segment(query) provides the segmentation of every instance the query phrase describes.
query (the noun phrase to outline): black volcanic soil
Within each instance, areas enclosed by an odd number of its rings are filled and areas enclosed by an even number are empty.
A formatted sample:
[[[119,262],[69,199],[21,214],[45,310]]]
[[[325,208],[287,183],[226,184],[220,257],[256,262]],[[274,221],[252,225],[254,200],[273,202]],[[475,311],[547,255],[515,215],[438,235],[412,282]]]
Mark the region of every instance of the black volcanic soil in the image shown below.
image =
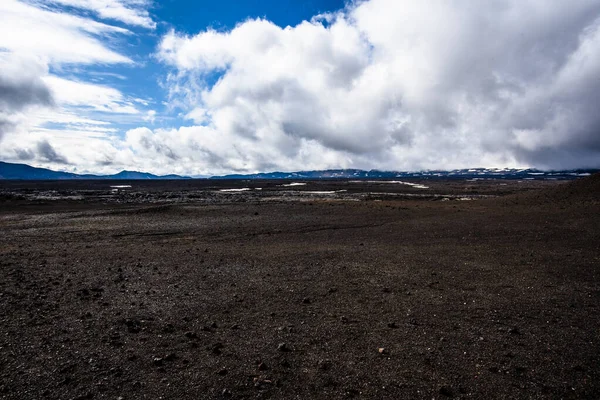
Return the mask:
[[[429,189],[386,183],[310,182],[305,186],[283,187],[281,182],[130,182],[131,188],[111,189],[106,182],[0,183],[0,399],[312,399],[363,398],[367,399],[520,398],[600,398],[600,210],[598,176],[569,183],[542,182],[454,181],[421,182]],[[255,188],[244,192],[218,192],[226,188]]]

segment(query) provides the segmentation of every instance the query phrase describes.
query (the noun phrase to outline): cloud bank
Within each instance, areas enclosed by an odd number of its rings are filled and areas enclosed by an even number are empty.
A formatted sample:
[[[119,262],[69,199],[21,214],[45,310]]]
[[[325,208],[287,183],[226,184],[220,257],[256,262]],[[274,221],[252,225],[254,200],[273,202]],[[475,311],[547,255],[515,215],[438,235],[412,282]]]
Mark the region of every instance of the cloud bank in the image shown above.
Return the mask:
[[[198,163],[208,170],[215,159],[227,160],[229,169],[234,159],[242,170],[271,168],[294,169],[305,165],[374,167],[397,169],[446,168],[474,166],[529,165],[542,168],[600,167],[600,120],[595,108],[600,96],[600,2],[593,0],[549,3],[541,0],[494,0],[478,5],[469,0],[449,1],[372,0],[354,3],[338,13],[318,16],[294,27],[281,28],[265,20],[247,20],[230,31],[207,30],[191,36],[172,31],[161,40],[158,56],[174,70],[167,80],[172,103],[182,108],[190,120],[198,123],[194,137]],[[173,135],[171,146],[179,147],[184,135]],[[161,140],[165,133],[157,132],[147,140]],[[213,85],[215,74],[221,76]]]
[[[110,147],[116,151],[109,143],[116,130],[112,125],[114,121],[138,114],[139,110],[133,100],[115,88],[86,81],[78,77],[78,73],[88,67],[119,65],[134,65],[133,61],[119,49],[122,39],[136,36],[126,28],[106,24],[57,6],[62,5],[95,12],[106,18],[114,19],[131,24],[152,28],[153,24],[144,8],[150,4],[145,0],[1,0],[0,5],[0,160],[24,162],[49,167],[62,169],[72,157],[84,168],[93,168],[96,157],[90,157],[89,152],[80,150],[95,143],[95,150]],[[100,154],[98,162],[105,162],[107,157]]]
[[[11,131],[0,143],[0,158],[83,172],[112,173],[125,168],[159,173],[200,174],[336,168],[408,170],[478,167],[531,167],[547,169],[600,168],[600,61],[600,1],[578,0],[551,3],[546,0],[491,0],[480,4],[470,0],[370,0],[350,2],[342,11],[318,16],[294,26],[280,27],[264,19],[248,19],[230,30],[206,29],[192,36],[173,30],[161,36],[154,58],[170,71],[159,83],[165,90],[170,120],[147,108],[147,102],[110,87],[48,72],[54,66],[135,64],[119,47],[117,38],[136,37],[130,29],[104,23],[107,18],[134,28],[155,28],[147,0],[0,0],[0,62],[7,55],[29,57],[30,65],[10,74],[0,68],[0,86],[3,92],[19,91],[19,96],[0,95],[0,125]],[[72,9],[95,14],[103,23],[67,10]],[[138,121],[124,130],[116,120]],[[52,128],[49,124],[62,124],[61,130]]]

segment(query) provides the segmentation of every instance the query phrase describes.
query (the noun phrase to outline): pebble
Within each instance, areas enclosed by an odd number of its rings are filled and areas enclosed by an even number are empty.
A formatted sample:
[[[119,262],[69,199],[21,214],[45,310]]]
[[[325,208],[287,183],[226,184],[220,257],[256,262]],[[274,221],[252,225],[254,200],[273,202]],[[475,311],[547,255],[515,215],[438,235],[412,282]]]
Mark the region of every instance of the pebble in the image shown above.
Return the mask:
[[[282,352],[286,352],[290,351],[290,349],[286,343],[280,343],[277,348],[278,350]]]
[[[157,357],[156,356],[153,360],[153,364],[156,366],[161,366],[163,363],[163,358]]]
[[[446,386],[442,386],[439,391],[440,394],[447,397],[453,397],[454,395],[452,389]]]
[[[261,371],[265,371],[269,369],[267,365],[263,362],[262,362],[258,365],[258,369]]]

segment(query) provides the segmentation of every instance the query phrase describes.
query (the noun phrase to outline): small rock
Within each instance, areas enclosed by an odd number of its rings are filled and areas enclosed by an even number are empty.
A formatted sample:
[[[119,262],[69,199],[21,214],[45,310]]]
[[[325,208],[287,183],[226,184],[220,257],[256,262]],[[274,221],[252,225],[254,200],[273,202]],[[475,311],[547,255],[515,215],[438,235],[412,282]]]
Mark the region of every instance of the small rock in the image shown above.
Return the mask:
[[[390,351],[385,348],[381,347],[382,348],[378,348],[378,350],[379,354],[384,355],[388,355]]]
[[[228,398],[232,396],[232,392],[228,389],[223,389],[223,391],[221,393],[223,397],[227,397]]]
[[[515,327],[509,330],[509,333],[513,335],[520,335],[521,333],[519,329]]]
[[[388,323],[387,326],[392,329],[397,329],[398,327],[398,325],[396,323],[392,322],[390,323]]]
[[[318,363],[318,367],[320,370],[327,371],[332,367],[332,365],[331,361],[327,360],[322,360]]]
[[[177,359],[177,355],[174,353],[169,353],[164,359],[164,360],[169,362],[173,361]]]
[[[211,346],[211,350],[213,354],[218,355],[222,354],[221,353],[221,349],[224,347],[222,343],[218,342]]]
[[[442,386],[439,391],[440,394],[447,397],[453,397],[454,395],[452,389],[446,386]]]
[[[282,352],[286,352],[290,351],[290,349],[287,345],[286,343],[280,343],[277,348],[278,350]]]
[[[310,304],[311,302],[310,298],[306,297],[304,299],[303,297],[302,303],[305,304]]]
[[[190,339],[194,339],[198,338],[197,334],[195,332],[189,331],[184,333],[185,336]]]
[[[223,376],[227,374],[228,372],[229,371],[225,368],[221,368],[217,373],[218,375]]]
[[[153,364],[156,366],[162,366],[163,364],[163,358],[157,357],[156,356],[153,360]]]
[[[261,371],[265,371],[269,369],[267,365],[263,362],[262,362],[258,365],[258,369]]]

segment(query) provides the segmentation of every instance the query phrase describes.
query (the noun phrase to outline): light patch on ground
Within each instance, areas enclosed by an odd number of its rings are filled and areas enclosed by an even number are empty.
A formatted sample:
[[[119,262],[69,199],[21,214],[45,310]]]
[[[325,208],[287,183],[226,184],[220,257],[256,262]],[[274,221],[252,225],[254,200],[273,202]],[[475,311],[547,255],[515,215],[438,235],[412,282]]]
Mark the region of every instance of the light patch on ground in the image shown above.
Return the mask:
[[[252,190],[249,188],[240,188],[238,189],[220,189],[219,192],[225,192],[236,193],[248,191]]]
[[[376,180],[366,181],[357,180],[353,181],[349,181],[349,183],[364,183],[385,184],[399,184],[411,186],[411,187],[421,189],[429,189],[429,187],[421,184],[411,183],[412,182],[398,181],[392,181]]]
[[[284,184],[280,186],[286,187],[303,186],[304,186],[308,183],[291,182],[293,183],[285,184]]]

